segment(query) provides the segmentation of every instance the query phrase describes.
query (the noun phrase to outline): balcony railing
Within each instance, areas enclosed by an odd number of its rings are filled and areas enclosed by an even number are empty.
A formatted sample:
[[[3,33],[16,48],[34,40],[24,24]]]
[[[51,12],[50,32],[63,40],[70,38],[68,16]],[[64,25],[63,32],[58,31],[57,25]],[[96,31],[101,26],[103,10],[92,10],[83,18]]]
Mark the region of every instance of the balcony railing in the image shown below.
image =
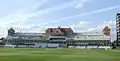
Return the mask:
[[[77,38],[77,37],[73,39],[76,40],[109,40],[111,38],[102,36],[100,37],[81,37]]]

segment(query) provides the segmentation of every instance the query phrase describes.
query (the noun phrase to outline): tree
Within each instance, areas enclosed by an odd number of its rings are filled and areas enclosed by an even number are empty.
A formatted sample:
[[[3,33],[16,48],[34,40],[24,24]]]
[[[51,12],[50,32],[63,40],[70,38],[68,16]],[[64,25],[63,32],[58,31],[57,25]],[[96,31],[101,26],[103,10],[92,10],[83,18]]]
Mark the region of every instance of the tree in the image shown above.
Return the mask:
[[[0,37],[1,42],[0,43],[0,47],[3,47],[6,43],[6,41],[4,37],[2,37],[1,39]]]
[[[116,47],[116,41],[115,41],[111,43],[112,47],[112,49],[115,49]]]

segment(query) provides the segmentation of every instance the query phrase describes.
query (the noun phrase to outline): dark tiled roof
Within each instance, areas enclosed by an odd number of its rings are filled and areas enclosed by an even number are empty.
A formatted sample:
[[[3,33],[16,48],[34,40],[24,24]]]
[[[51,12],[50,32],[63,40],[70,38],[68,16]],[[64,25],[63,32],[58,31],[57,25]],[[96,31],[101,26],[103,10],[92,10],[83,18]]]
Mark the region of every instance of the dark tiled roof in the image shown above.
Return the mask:
[[[61,32],[68,33],[73,32],[71,28],[60,28]]]
[[[62,34],[65,33],[63,34],[68,33],[73,33],[72,29],[70,28],[49,28],[46,30],[50,33],[57,34]]]

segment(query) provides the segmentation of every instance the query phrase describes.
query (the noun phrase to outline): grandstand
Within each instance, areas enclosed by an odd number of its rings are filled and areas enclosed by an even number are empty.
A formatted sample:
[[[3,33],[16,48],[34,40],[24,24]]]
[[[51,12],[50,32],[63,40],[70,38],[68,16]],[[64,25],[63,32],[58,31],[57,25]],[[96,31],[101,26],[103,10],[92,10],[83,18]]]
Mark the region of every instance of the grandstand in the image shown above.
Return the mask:
[[[11,45],[9,46],[13,45],[15,49],[16,48],[48,48],[46,47],[51,48],[66,48],[70,47],[71,49],[71,47],[78,48],[98,48],[102,46],[109,46],[110,48],[110,33],[109,33],[110,31],[108,27],[105,27],[103,30],[103,32],[99,32],[87,33],[74,33],[72,29],[70,28],[63,28],[57,27],[59,28],[48,28],[45,33],[22,33],[14,32],[16,31],[12,28],[11,27],[8,31],[8,36],[6,38],[6,42],[7,40],[6,44],[7,46]]]

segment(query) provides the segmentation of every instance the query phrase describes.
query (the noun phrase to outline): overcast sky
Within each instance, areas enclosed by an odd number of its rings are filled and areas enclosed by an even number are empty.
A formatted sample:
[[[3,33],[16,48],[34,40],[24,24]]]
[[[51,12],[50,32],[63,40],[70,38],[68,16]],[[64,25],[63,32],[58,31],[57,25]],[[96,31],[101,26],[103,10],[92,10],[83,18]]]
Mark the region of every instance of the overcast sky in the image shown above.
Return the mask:
[[[59,27],[57,26],[66,27],[71,27],[74,31],[75,32],[94,32],[92,31],[100,32],[102,31],[104,24],[109,24],[109,25],[112,30],[111,35],[112,33],[112,38],[115,39],[115,24],[116,12],[117,14],[120,10],[120,3],[119,5],[120,0],[0,0],[0,24],[0,37],[5,37],[7,33],[7,28],[8,30],[11,26],[12,27],[18,31],[23,30],[21,31],[30,32],[40,32],[44,31],[47,27]]]

